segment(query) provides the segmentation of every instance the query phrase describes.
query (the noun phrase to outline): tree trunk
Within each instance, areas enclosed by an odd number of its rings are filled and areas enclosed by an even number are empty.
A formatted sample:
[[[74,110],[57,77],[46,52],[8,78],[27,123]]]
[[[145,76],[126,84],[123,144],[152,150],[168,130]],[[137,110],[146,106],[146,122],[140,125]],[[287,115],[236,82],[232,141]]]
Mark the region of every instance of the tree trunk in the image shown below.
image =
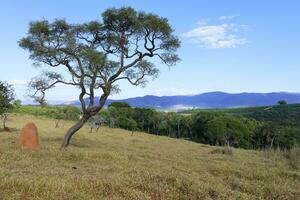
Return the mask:
[[[81,119],[74,125],[69,129],[65,135],[62,146],[60,147],[65,148],[69,145],[69,144],[72,137],[79,129],[83,127],[83,126],[87,121],[90,117],[89,115],[83,115]]]
[[[4,130],[8,129],[6,126],[7,118],[8,120],[8,115],[7,114],[3,114],[3,126]]]
[[[59,120],[56,120],[55,123],[55,128],[59,128]]]
[[[177,124],[177,138],[180,138],[180,121],[178,119]]]
[[[271,141],[271,143],[269,149],[271,150],[273,146],[274,140],[276,136],[277,135],[274,135]]]

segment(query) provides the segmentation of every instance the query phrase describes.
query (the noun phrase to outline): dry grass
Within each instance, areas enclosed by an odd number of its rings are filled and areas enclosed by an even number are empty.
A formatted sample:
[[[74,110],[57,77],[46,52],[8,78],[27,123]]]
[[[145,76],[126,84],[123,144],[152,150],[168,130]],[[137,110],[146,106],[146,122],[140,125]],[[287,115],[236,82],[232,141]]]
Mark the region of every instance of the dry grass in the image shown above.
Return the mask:
[[[296,169],[300,169],[300,148],[298,147],[294,147],[286,153],[285,157],[286,157],[291,168]]]
[[[53,120],[28,116],[13,116],[8,123],[9,127],[20,129],[27,122],[34,121],[39,129],[42,149],[36,152],[28,151],[20,151],[17,147],[18,133],[17,129],[10,133],[0,132],[0,199],[56,199],[152,199],[296,199],[300,199],[300,173],[298,169],[291,168],[285,160],[272,157],[266,157],[263,152],[234,149],[234,153],[230,156],[222,153],[210,153],[218,148],[187,141],[155,136],[142,133],[136,133],[131,136],[131,132],[118,129],[111,129],[102,127],[98,133],[90,133],[87,127],[81,130],[73,139],[71,147],[63,151],[59,149],[64,133],[73,122],[63,122],[62,129],[54,129],[55,124]]]
[[[223,146],[225,147],[216,148],[211,151],[212,154],[221,154],[228,155],[232,156],[233,154],[233,148],[229,146]]]
[[[277,149],[265,150],[264,153],[267,158],[271,158],[279,160],[285,160],[289,167],[295,170],[300,170],[300,148],[298,147],[294,147],[290,149],[281,150]]]

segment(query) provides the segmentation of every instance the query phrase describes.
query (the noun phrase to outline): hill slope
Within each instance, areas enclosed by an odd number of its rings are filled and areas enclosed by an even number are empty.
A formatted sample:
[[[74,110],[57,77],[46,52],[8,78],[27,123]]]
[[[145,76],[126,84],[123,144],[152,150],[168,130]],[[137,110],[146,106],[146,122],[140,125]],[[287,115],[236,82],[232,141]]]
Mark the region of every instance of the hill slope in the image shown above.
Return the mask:
[[[119,101],[130,103],[129,104],[134,107],[156,108],[165,109],[171,109],[198,108],[222,108],[245,107],[261,106],[270,105],[275,105],[278,101],[283,99],[291,103],[300,103],[300,93],[287,93],[283,92],[265,93],[245,93],[233,94],[221,92],[211,92],[197,95],[179,96],[157,96],[149,95],[142,97],[128,98],[130,99],[114,100],[110,99],[106,101],[106,106],[112,102]],[[71,102],[67,102],[66,104],[76,105],[80,105],[79,101],[75,101]],[[98,97],[95,102],[96,104],[98,101]]]
[[[29,116],[12,116],[7,126],[19,129],[27,122],[34,121],[39,127],[42,150],[35,152],[21,152],[16,146],[18,131],[10,133],[0,132],[0,199],[7,199],[295,199],[299,198],[300,171],[289,167],[286,160],[271,155],[267,157],[263,152],[234,149],[233,155],[221,154],[218,148],[187,141],[155,136],[142,133],[133,133],[118,129],[101,128],[99,133],[88,133],[86,126],[74,137],[71,147],[63,151],[59,149],[63,134],[73,122],[64,121],[61,129],[54,129],[54,121],[46,118],[36,118]]]

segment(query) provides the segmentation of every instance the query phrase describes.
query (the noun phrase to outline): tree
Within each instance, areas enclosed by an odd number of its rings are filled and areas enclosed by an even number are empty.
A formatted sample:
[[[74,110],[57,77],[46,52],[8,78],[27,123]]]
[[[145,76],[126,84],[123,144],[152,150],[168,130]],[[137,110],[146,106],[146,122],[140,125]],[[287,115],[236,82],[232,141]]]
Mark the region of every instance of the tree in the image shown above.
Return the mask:
[[[138,130],[137,129],[137,125],[136,121],[130,118],[126,118],[125,116],[121,116],[116,120],[118,120],[118,124],[120,128],[126,129],[132,131]]]
[[[63,141],[62,147],[67,147],[72,137],[87,121],[91,117],[96,115],[103,107],[109,95],[113,92],[118,92],[119,88],[117,82],[121,80],[126,80],[131,84],[137,86],[144,86],[147,81],[147,77],[157,77],[159,70],[150,60],[156,59],[169,66],[175,65],[179,60],[176,50],[180,47],[180,40],[173,34],[173,30],[169,24],[168,20],[151,13],[138,12],[129,7],[125,7],[118,9],[113,8],[105,11],[102,15],[102,21],[93,21],[83,24],[70,24],[63,20],[56,20],[51,23],[45,20],[30,23],[29,32],[27,36],[19,41],[19,45],[30,52],[30,56],[35,62],[56,71],[44,71],[42,75],[32,80],[32,83],[42,82],[41,87],[35,87],[34,96],[44,97],[44,93],[58,84],[63,84],[75,87],[79,89],[79,98],[83,115],[79,121],[67,131]],[[102,92],[99,101],[95,102],[95,92],[99,90]],[[64,77],[59,72],[63,68],[68,73],[68,77]]]
[[[41,106],[46,106],[47,104],[47,102],[45,98],[45,88],[49,87],[49,83],[52,81],[47,78],[47,75],[44,76],[46,77],[38,77],[32,78],[30,82],[28,84],[28,96],[34,100],[34,102],[38,103]]]
[[[285,100],[279,100],[278,103],[280,105],[287,105],[287,101]]]
[[[265,122],[261,127],[261,129],[259,133],[257,141],[259,141],[260,145],[263,148],[268,149],[272,149],[274,144],[278,143],[277,142],[277,138],[281,131],[280,127],[277,123],[271,122]]]
[[[193,122],[192,115],[182,115],[180,123],[181,129],[181,137],[185,138],[186,139],[192,139],[192,137],[193,133],[192,135]]]
[[[207,143],[207,142],[204,137],[204,133],[207,132],[207,123],[212,120],[217,116],[215,115],[219,115],[219,113],[205,112],[198,112],[192,115],[192,122],[193,120],[192,127],[192,132],[194,133],[192,137],[193,140],[199,142]]]
[[[227,145],[231,146],[247,148],[249,146],[248,141],[249,135],[250,137],[250,132],[247,127],[245,123],[243,123],[243,118],[238,117],[234,116],[225,115],[221,116],[216,116],[212,119],[208,121],[204,124],[205,128],[205,131],[203,135],[205,139],[209,144],[216,145],[224,146]]]
[[[130,108],[130,105],[128,103],[124,102],[112,102],[108,107],[123,108]]]
[[[13,108],[13,103],[12,105],[14,98],[14,91],[13,86],[5,82],[1,82],[0,80],[0,114],[3,121],[3,126],[4,130],[8,130],[7,126],[6,128],[6,123],[8,116],[7,112],[11,109]]]
[[[13,102],[13,106],[15,109],[19,109],[22,105],[22,101],[19,99],[18,99]]]

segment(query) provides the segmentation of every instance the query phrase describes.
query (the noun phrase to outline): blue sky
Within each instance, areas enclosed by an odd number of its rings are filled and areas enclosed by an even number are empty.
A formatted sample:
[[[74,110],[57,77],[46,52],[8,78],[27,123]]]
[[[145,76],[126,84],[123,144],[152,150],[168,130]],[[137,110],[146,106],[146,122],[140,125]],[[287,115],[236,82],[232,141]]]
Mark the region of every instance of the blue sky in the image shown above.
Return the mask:
[[[151,0],[105,1],[88,0],[84,1],[64,0],[41,1],[37,0],[3,0],[0,4],[0,80],[8,81],[14,84],[18,98],[25,99],[26,83],[30,78],[39,74],[40,70],[32,65],[32,61],[28,59],[29,53],[18,47],[17,41],[26,35],[30,21],[45,19],[52,20],[56,18],[64,18],[70,22],[85,22],[96,19],[101,19],[100,14],[106,9],[112,7],[130,6],[136,9],[154,13],[168,18],[182,42],[182,46],[179,51],[181,62],[169,70],[166,66],[159,66],[161,72],[159,77],[144,88],[131,86],[124,82],[121,83],[122,92],[110,98],[125,98],[150,94],[159,95],[188,94],[195,94],[212,91],[222,91],[235,93],[242,92],[272,92],[277,91],[300,92],[300,0],[253,0],[249,1],[231,0],[210,0],[202,1],[198,0],[172,1],[165,0],[155,1]],[[72,100],[77,99],[77,91],[70,88],[58,87],[47,94],[48,100]]]

